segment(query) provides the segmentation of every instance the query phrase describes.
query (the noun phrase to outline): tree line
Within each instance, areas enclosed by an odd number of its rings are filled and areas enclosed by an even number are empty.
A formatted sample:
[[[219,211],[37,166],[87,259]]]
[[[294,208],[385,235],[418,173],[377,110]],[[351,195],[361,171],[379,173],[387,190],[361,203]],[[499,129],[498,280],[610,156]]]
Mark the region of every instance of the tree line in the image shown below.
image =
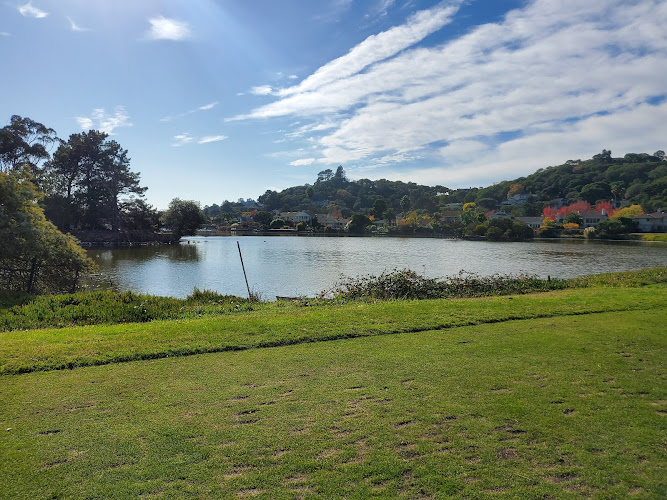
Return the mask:
[[[128,151],[105,133],[95,130],[73,134],[66,140],[57,137],[55,130],[29,118],[14,115],[5,127],[0,128],[0,288],[31,293],[46,291],[69,291],[75,288],[80,274],[90,271],[92,264],[74,238],[65,232],[100,230],[107,232],[113,241],[124,231],[138,230],[154,234],[162,224],[172,228],[172,239],[177,240],[184,234],[192,234],[205,220],[197,202],[174,199],[165,213],[160,214],[144,200],[145,187],[141,186],[139,173],[131,171]]]

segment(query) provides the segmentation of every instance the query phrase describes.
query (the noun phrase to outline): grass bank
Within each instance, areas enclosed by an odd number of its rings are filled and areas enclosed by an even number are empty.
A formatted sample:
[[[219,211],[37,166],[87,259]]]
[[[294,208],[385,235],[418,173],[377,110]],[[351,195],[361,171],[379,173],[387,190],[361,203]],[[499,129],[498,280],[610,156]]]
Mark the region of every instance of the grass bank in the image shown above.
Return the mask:
[[[616,311],[640,311],[664,308],[664,285],[652,285],[639,288],[594,288],[572,289],[540,294],[472,299],[357,302],[319,307],[286,306],[229,315],[169,321],[4,332],[0,336],[0,374],[13,374],[47,370],[55,370],[130,361],[296,344],[347,338],[353,338],[432,330],[441,330],[462,326],[534,318],[579,315]]]
[[[655,309],[530,319],[439,330],[312,343],[269,349],[258,349],[2,377],[0,396],[0,495],[4,498],[254,498],[277,499],[318,498],[663,498],[667,495],[666,476],[667,415],[665,311]],[[473,308],[476,301],[460,301]]]
[[[150,322],[0,332],[0,498],[247,498],[284,499],[311,498],[664,498],[667,494],[667,350],[664,269],[590,277],[570,282],[570,288],[546,293],[450,300],[360,301],[262,306],[258,309]]]

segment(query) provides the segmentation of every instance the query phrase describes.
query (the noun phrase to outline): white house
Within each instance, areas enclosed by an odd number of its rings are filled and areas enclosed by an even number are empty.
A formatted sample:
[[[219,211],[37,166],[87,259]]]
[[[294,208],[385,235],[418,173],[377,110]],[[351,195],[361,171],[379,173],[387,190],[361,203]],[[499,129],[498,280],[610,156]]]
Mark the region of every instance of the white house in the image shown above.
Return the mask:
[[[279,218],[285,221],[290,221],[296,224],[303,222],[309,224],[310,222],[310,217],[307,213],[303,212],[281,212]]]
[[[665,212],[657,212],[650,214],[643,214],[632,218],[637,224],[640,232],[665,232],[667,229],[665,218]]]

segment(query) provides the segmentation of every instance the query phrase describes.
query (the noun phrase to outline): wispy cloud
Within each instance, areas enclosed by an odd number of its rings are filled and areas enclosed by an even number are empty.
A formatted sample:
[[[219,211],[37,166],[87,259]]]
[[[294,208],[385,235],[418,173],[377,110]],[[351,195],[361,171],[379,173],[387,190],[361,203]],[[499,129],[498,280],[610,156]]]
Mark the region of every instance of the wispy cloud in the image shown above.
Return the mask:
[[[166,40],[181,41],[191,38],[192,34],[189,24],[185,22],[160,16],[160,17],[151,18],[148,20],[151,26],[146,36],[147,39],[154,40]]]
[[[167,116],[160,119],[159,121],[164,122],[169,122],[175,119],[180,118],[202,111],[207,111],[212,109],[218,105],[220,101],[216,101],[208,104],[203,105],[180,114],[173,116]]]
[[[507,169],[494,171],[497,178],[509,177],[509,169],[518,172],[544,166],[546,161],[563,161],[546,154],[557,149],[560,155],[583,157],[616,144],[637,143],[636,152],[647,142],[642,137],[621,132],[624,121],[616,117],[654,123],[653,115],[661,115],[665,104],[655,104],[667,97],[664,84],[667,79],[667,37],[663,36],[667,18],[667,3],[661,0],[606,0],[563,0],[556,4],[549,0],[533,0],[523,8],[509,12],[501,22],[482,25],[448,42],[432,47],[412,47],[426,36],[445,26],[456,12],[456,5],[447,4],[413,15],[404,24],[369,38],[340,58],[324,65],[295,86],[273,92],[275,101],[232,119],[296,116],[311,123],[293,132],[295,141],[321,124],[333,125],[317,134],[317,163],[347,163],[362,167],[411,162],[413,168],[430,164],[431,183],[473,174],[491,175],[485,164]],[[511,150],[516,160],[499,161],[500,156]],[[516,145],[522,145],[532,153],[517,154]],[[589,134],[586,141],[575,140],[579,131]],[[544,148],[545,137],[558,147]],[[601,126],[613,122],[615,126]]]
[[[77,32],[83,32],[90,31],[90,29],[88,28],[79,27],[71,17],[67,16],[67,20],[69,21],[71,30]]]
[[[203,111],[212,109],[220,103],[217,101],[204,105],[201,106],[197,109]]]
[[[369,37],[346,54],[320,68],[312,75],[307,78],[298,85],[278,92],[282,96],[295,95],[314,90],[331,83],[342,80],[358,73],[370,65],[386,59],[415,44],[441,28],[452,20],[452,16],[457,12],[459,6],[449,5],[419,12],[413,15],[405,25],[395,27],[381,33]]]
[[[95,129],[110,135],[115,135],[115,129],[122,127],[131,127],[132,125],[128,114],[123,106],[117,106],[112,114],[108,114],[103,107],[94,109],[89,117],[75,117],[76,121],[83,130]]]
[[[202,138],[198,141],[198,144],[203,144],[222,141],[227,139],[228,137],[224,135],[218,135],[214,136],[206,136]]]
[[[293,166],[305,166],[313,164],[316,160],[315,158],[303,158],[305,159],[300,159],[290,162],[289,164]]]
[[[194,140],[193,139],[188,133],[183,133],[177,135],[173,137],[173,141],[171,145],[175,147],[180,147],[190,143]]]
[[[12,35],[8,32],[0,32],[0,37],[9,37]]]
[[[19,13],[25,17],[41,18],[45,18],[49,15],[47,12],[40,9],[31,4],[33,3],[29,2],[24,5],[18,7]]]

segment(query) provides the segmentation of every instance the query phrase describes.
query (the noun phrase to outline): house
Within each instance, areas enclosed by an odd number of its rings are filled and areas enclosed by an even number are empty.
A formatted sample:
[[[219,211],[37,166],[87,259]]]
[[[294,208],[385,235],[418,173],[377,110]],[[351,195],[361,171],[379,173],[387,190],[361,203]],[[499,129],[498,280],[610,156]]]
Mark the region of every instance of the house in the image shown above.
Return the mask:
[[[544,217],[540,216],[538,217],[515,217],[515,221],[516,220],[525,224],[531,228],[531,229],[536,230],[540,228],[543,222]]]
[[[488,218],[493,219],[500,219],[502,218],[513,219],[513,217],[506,213],[501,211],[496,211],[492,213],[491,213]]]
[[[310,217],[307,213],[303,212],[280,212],[279,218],[285,221],[290,221],[296,224],[303,222],[309,225],[310,221]]]
[[[445,208],[448,210],[462,210],[464,204],[462,203],[449,203],[445,205]]]
[[[441,212],[441,221],[446,224],[451,224],[457,222],[461,220],[461,212],[453,210],[446,210]]]
[[[583,219],[583,228],[595,227],[599,223],[608,219],[608,215],[604,209],[600,212],[579,212],[579,216]]]
[[[537,196],[531,193],[532,194],[515,194],[508,198],[508,200],[502,202],[501,205],[511,205],[524,204],[529,200],[533,198],[537,198]]]
[[[330,214],[316,214],[316,216],[318,223],[325,227],[329,227],[337,229],[338,228],[343,228],[347,225],[347,220],[342,218],[338,219],[339,218],[335,218]]]
[[[640,232],[663,232],[667,231],[665,216],[665,212],[657,212],[650,214],[643,214],[632,218],[636,222]]]

